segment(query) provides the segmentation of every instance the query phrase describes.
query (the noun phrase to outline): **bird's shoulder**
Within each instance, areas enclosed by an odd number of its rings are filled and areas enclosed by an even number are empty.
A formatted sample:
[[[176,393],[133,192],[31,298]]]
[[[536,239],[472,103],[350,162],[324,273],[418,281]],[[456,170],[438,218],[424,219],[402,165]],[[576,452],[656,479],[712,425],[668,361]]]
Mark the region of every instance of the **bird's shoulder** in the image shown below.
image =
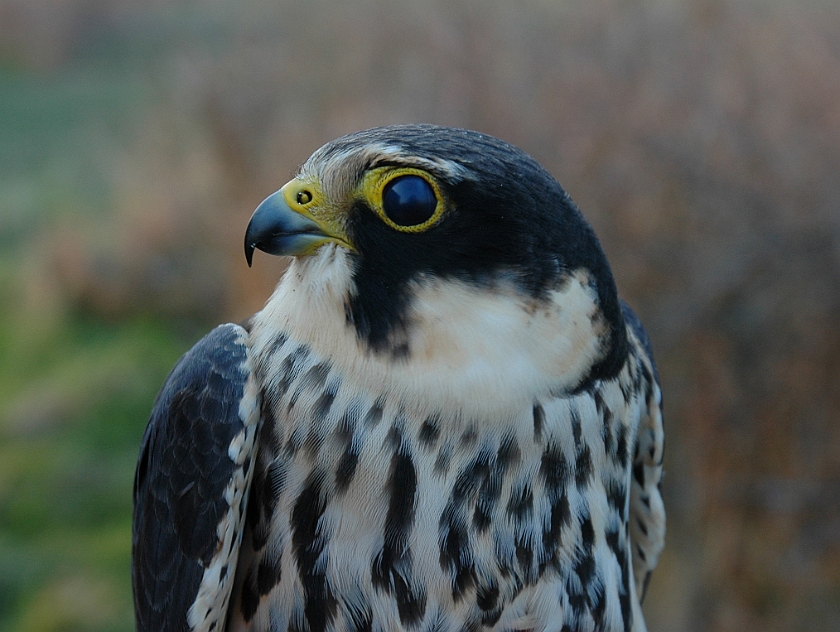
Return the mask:
[[[181,358],[170,373],[157,398],[143,438],[135,478],[132,571],[138,630],[181,630],[187,623],[199,630],[202,623],[224,619],[228,566],[234,565],[238,547],[236,535],[240,529],[243,500],[247,492],[258,417],[256,390],[252,385],[248,331],[237,325],[225,324],[211,331]]]

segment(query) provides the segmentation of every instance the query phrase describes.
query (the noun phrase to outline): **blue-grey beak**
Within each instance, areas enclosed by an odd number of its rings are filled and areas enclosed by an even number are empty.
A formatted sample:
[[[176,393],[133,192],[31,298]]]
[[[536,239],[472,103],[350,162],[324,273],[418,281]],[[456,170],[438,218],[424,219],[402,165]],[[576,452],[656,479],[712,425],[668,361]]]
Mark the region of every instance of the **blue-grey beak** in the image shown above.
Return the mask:
[[[245,254],[249,267],[251,267],[254,250],[258,249],[273,255],[299,255],[309,253],[317,246],[331,239],[316,222],[293,210],[286,201],[283,191],[280,190],[266,198],[257,208],[250,219],[245,236]]]

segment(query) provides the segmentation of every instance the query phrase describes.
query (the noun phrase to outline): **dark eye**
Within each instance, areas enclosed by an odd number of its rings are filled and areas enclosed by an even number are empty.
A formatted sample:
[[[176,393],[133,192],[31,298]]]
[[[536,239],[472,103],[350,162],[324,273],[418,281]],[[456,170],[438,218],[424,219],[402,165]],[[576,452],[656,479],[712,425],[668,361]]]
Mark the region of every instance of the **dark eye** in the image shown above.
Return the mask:
[[[414,175],[405,175],[393,179],[384,187],[382,205],[386,216],[399,226],[414,226],[424,223],[432,217],[437,207],[437,200],[433,188],[424,178]]]

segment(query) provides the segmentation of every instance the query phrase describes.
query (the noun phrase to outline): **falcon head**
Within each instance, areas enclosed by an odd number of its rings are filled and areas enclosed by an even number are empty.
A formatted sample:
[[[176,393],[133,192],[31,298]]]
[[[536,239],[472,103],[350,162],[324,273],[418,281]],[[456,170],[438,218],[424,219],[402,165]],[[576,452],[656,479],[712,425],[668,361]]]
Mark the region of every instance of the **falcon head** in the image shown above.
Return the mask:
[[[250,266],[255,248],[270,254],[294,256],[301,266],[287,274],[309,275],[315,284],[326,263],[340,259],[350,275],[342,296],[346,323],[366,351],[400,358],[411,354],[411,330],[424,320],[415,312],[430,287],[513,302],[525,313],[522,327],[542,309],[560,309],[571,283],[580,289],[575,300],[588,302],[583,312],[566,305],[565,317],[558,317],[569,339],[597,336],[584,370],[572,386],[580,389],[593,379],[615,376],[626,356],[625,327],[613,277],[597,238],[567,193],[550,174],[526,153],[500,140],[474,131],[426,125],[397,125],[350,134],[324,145],[303,164],[296,177],[260,204],[250,220],[245,237],[245,254]]]

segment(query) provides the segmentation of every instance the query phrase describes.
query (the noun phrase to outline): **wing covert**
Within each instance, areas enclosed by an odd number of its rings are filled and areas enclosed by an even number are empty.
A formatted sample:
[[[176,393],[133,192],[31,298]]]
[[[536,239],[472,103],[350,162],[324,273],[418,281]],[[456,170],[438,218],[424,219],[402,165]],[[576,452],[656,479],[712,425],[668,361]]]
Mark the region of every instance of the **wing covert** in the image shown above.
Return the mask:
[[[245,329],[229,323],[215,328],[178,361],[156,399],[142,442],[134,486],[132,574],[137,631],[177,631],[210,629],[214,622],[223,626],[241,539],[241,525],[253,468],[253,454],[259,414]]]
[[[661,489],[664,442],[664,433],[661,389],[649,339],[638,317],[626,304],[622,303],[625,320],[628,326],[628,340],[635,346],[642,363],[642,373],[644,377],[646,410],[644,410],[638,426],[631,482],[630,513],[630,534],[632,545],[633,568],[637,594],[640,602],[644,597],[649,579],[664,546],[665,530],[665,512]]]

